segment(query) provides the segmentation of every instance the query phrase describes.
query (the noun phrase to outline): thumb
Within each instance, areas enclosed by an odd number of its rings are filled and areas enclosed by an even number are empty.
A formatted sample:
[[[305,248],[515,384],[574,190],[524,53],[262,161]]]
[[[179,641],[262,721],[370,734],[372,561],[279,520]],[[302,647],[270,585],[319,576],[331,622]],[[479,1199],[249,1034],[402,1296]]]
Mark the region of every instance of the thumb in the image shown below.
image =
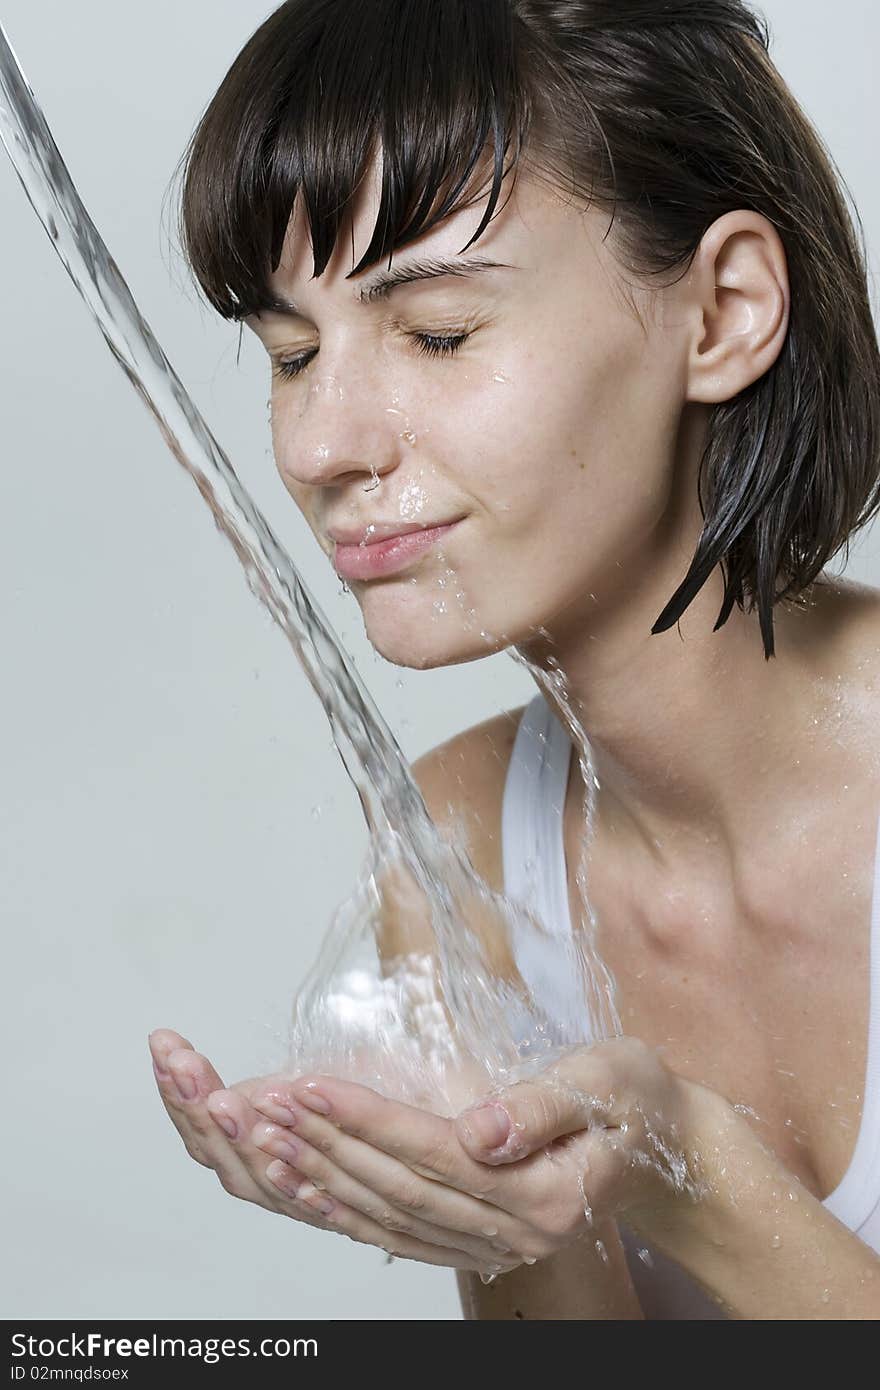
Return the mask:
[[[595,1100],[563,1084],[556,1078],[551,1082],[523,1082],[461,1112],[455,1120],[456,1133],[462,1145],[475,1160],[495,1164],[515,1161],[545,1147],[555,1139],[586,1129],[598,1109]]]

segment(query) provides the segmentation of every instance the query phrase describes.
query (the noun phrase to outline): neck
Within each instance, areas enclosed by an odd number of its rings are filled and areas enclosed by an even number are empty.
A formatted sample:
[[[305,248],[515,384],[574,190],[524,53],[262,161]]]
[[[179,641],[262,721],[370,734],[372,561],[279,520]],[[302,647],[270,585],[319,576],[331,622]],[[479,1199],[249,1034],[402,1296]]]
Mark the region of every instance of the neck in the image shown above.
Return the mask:
[[[653,636],[650,628],[677,584],[671,571],[682,573],[680,559],[677,567],[642,565],[640,573],[654,576],[638,590],[630,590],[617,608],[593,594],[577,614],[568,614],[518,650],[528,663],[564,674],[566,698],[591,746],[602,817],[662,858],[692,844],[716,843],[721,853],[734,857],[791,796],[804,777],[817,777],[809,753],[824,725],[835,673],[843,669],[842,585],[819,579],[798,605],[778,605],[774,612],[776,655],[766,661],[756,613],[746,614],[735,607],[724,627],[712,632],[722,603],[723,583],[717,570],[674,628]],[[545,697],[560,710],[559,696],[548,691]]]

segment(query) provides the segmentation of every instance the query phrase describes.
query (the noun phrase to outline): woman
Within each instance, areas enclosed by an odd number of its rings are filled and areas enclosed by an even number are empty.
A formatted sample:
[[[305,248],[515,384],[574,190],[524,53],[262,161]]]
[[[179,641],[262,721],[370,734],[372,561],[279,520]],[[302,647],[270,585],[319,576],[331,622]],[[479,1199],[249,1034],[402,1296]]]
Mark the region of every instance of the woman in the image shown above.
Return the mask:
[[[876,1317],[880,1312],[880,901],[873,901],[880,793],[880,605],[876,591],[830,578],[823,568],[878,508],[880,364],[862,254],[826,153],[767,56],[767,33],[741,0],[288,0],[247,44],[210,105],[189,149],[182,214],[186,249],[203,290],[220,313],[253,329],[273,361],[273,448],[281,476],[332,563],[357,595],[370,641],[390,661],[420,669],[470,660],[511,645],[544,671],[560,670],[593,750],[598,786],[587,876],[601,954],[617,981],[624,1036],[572,1054],[540,1076],[449,1121],[332,1078],[258,1079],[230,1089],[178,1033],[151,1035],[159,1089],[186,1146],[236,1196],[412,1258],[456,1267],[467,1317]],[[415,764],[427,806],[439,824],[464,819],[474,867],[499,892],[521,890],[523,835],[532,835],[549,910],[576,921],[583,786],[552,693],[466,732]],[[405,917],[387,924],[386,956],[416,948],[415,927]],[[417,526],[419,541],[377,541]],[[875,984],[870,991],[872,901]]]

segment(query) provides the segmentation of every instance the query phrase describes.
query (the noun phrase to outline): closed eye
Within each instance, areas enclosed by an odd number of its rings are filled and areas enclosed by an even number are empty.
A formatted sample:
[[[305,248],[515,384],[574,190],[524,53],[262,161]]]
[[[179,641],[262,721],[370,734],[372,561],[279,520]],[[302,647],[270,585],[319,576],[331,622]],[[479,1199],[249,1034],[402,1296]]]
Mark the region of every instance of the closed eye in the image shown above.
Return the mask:
[[[421,333],[408,333],[407,337],[416,344],[416,349],[423,356],[453,356],[472,334],[468,333],[446,336]],[[317,355],[317,348],[298,357],[284,361],[273,360],[273,375],[284,381],[295,379]]]
[[[420,333],[407,335],[418,344],[418,349],[423,355],[436,356],[452,356],[472,334],[467,333],[451,336],[438,336]]]

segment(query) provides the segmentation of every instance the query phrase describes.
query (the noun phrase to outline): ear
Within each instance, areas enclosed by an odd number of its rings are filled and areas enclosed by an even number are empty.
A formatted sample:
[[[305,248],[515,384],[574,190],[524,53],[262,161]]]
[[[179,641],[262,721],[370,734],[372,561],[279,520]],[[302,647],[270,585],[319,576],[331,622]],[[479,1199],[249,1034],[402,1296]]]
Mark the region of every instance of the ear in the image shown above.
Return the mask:
[[[688,361],[686,400],[713,404],[729,400],[771,369],[781,352],[789,324],[790,294],[787,260],[782,240],[771,222],[758,213],[744,210],[729,212],[716,220],[703,236],[686,281],[694,311],[695,333]]]

